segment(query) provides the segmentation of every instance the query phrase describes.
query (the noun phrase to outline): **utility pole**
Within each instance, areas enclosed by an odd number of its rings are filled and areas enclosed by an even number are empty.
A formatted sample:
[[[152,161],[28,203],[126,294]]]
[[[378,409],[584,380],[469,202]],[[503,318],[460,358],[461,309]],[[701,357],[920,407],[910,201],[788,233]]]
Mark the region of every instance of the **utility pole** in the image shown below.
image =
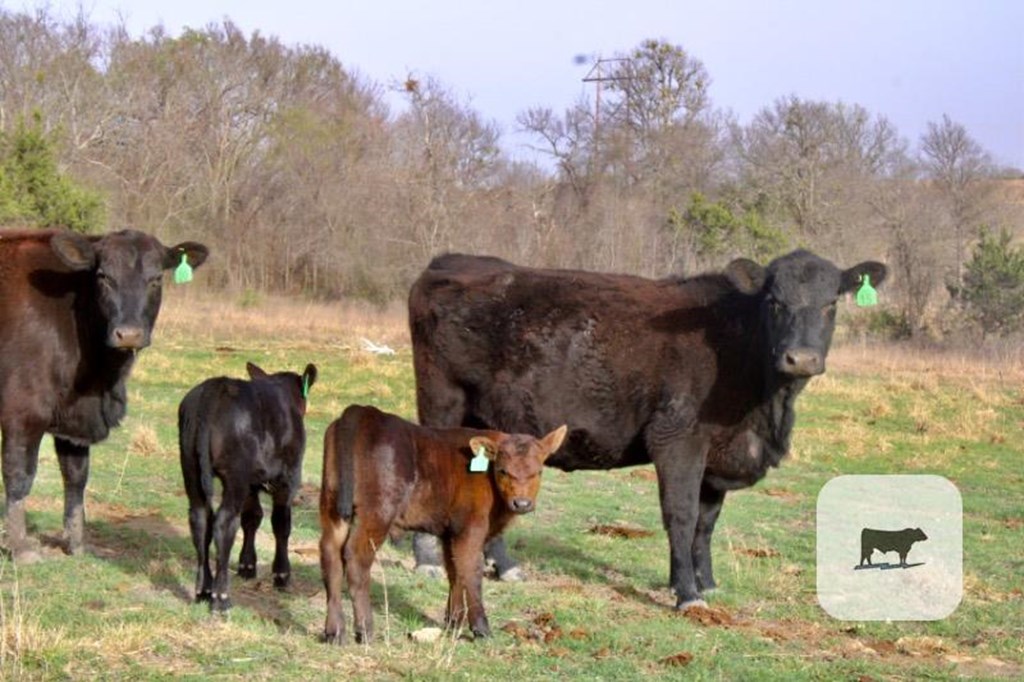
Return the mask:
[[[595,63],[582,80],[585,83],[595,83],[595,120],[594,127],[595,143],[600,136],[601,106],[601,98],[602,84],[606,82],[631,80],[629,76],[616,75],[613,69],[605,70],[606,65],[631,61],[627,57],[613,58],[602,58],[598,57]]]

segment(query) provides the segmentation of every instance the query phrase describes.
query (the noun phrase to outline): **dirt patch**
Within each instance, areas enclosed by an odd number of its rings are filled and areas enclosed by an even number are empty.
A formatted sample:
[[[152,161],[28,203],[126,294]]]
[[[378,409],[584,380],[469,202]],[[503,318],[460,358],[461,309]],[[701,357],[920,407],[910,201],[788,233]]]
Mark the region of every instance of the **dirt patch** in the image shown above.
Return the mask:
[[[692,653],[688,652],[681,652],[661,659],[660,663],[668,667],[683,667],[688,665],[692,662],[694,657]]]
[[[770,558],[780,556],[779,551],[772,548],[759,548],[737,547],[733,549],[734,553],[755,558]]]
[[[653,536],[653,532],[635,525],[619,523],[613,524],[598,524],[591,526],[588,530],[590,533],[614,537],[630,539]]]
[[[710,626],[725,627],[732,626],[735,622],[733,616],[722,607],[712,607],[695,605],[687,608],[683,611],[683,615],[688,619],[703,626]]]
[[[801,495],[789,490],[781,488],[763,488],[761,492],[770,497],[781,499],[788,502],[800,499]]]
[[[557,622],[553,614],[546,612],[537,615],[529,622],[511,621],[502,626],[501,630],[511,635],[519,642],[530,641],[548,644],[563,637],[564,633],[561,627]],[[581,634],[576,630],[571,631],[577,634],[576,639]],[[585,638],[585,632],[581,635]]]
[[[629,477],[644,481],[655,482],[657,481],[657,474],[653,469],[647,468],[638,468],[640,469],[635,469],[630,472]]]

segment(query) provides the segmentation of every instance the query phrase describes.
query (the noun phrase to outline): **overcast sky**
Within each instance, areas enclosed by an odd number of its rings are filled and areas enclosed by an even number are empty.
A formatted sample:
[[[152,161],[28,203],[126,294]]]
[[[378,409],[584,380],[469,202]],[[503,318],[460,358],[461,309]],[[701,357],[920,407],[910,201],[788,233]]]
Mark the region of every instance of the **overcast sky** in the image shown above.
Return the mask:
[[[712,79],[710,94],[715,107],[730,110],[745,124],[760,109],[791,93],[803,99],[858,104],[889,119],[914,146],[930,121],[939,121],[944,113],[960,124],[1000,163],[1024,169],[1024,0],[507,0],[499,3],[488,0],[49,0],[1,1],[10,10],[46,5],[57,18],[71,18],[80,6],[92,23],[108,24],[123,19],[133,36],[161,23],[173,35],[228,18],[245,32],[277,36],[285,43],[326,46],[347,68],[385,86],[404,80],[407,74],[432,75],[483,116],[501,126],[509,151],[518,158],[533,157],[514,134],[516,114],[532,106],[548,106],[561,113],[582,95],[593,97],[592,86],[581,83],[595,57],[630,51],[646,37],[678,44],[704,63]],[[574,63],[575,55],[587,55],[587,63]]]

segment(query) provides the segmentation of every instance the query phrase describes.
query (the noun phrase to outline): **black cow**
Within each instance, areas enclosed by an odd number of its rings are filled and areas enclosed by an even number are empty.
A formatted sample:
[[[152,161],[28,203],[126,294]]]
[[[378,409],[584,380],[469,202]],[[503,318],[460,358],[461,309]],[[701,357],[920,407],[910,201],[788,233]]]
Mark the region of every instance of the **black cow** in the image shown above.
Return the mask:
[[[894,551],[898,553],[901,566],[906,566],[906,558],[912,546],[915,542],[927,540],[927,535],[919,528],[908,528],[898,531],[879,530],[864,528],[861,533],[861,556],[859,566],[863,566],[866,562],[868,566],[872,566],[871,555],[875,549],[883,553]]]
[[[180,457],[185,489],[189,500],[189,521],[192,540],[197,554],[196,601],[210,600],[213,611],[225,611],[230,608],[228,562],[241,517],[243,540],[237,573],[244,579],[256,576],[255,535],[263,517],[259,491],[269,492],[273,500],[271,519],[276,545],[272,568],[275,587],[285,587],[290,579],[290,563],[287,552],[291,526],[291,505],[301,485],[301,472],[305,441],[304,417],[308,392],[316,380],[317,370],[313,364],[307,365],[302,375],[288,371],[269,375],[252,363],[246,363],[250,381],[225,377],[210,378],[190,390],[181,402],[178,413]],[[215,516],[212,505],[215,476],[222,484],[221,502]],[[211,540],[216,544],[215,575],[210,572],[209,551]]]
[[[798,250],[774,261],[766,268],[746,259],[734,260],[723,272],[682,279],[653,279],[578,271],[529,269],[492,258],[450,254],[435,259],[411,287],[409,309],[420,423],[431,426],[466,426],[538,434],[566,422],[571,428],[566,445],[546,462],[562,470],[609,469],[653,462],[658,478],[663,521],[670,543],[670,583],[681,607],[700,602],[700,593],[714,587],[709,541],[727,491],[753,485],[788,452],[796,397],[812,376],[822,373],[834,328],[837,299],[855,288],[865,274],[875,286],[885,279],[886,266],[869,261],[844,271],[808,251]]]
[[[44,433],[52,433],[64,484],[64,533],[69,553],[78,555],[83,549],[84,519],[83,496],[89,469],[89,446],[104,439],[123,417],[126,409],[126,383],[137,351],[148,346],[161,301],[163,271],[179,265],[184,255],[193,268],[202,264],[209,253],[204,245],[188,241],[168,249],[152,236],[131,229],[91,238],[59,230],[0,231],[0,429],[2,433],[2,466],[6,500],[7,544],[15,559],[24,563],[39,558],[34,543],[26,534],[25,503],[37,469],[39,446]]]

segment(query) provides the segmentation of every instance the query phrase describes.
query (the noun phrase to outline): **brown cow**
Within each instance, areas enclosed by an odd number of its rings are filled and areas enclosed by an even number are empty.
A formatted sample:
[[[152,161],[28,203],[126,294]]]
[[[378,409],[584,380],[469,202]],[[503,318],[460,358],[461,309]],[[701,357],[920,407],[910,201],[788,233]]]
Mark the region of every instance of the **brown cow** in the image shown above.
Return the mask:
[[[45,433],[52,434],[64,485],[64,530],[69,554],[83,551],[84,491],[88,475],[90,445],[103,440],[125,415],[127,399],[126,382],[138,351],[148,346],[161,302],[163,272],[186,261],[195,268],[202,264],[209,253],[204,245],[188,241],[169,248],[148,234],[132,230],[88,237],[68,232],[48,230],[0,231],[0,429],[2,433],[2,466],[6,500],[7,544],[16,560],[27,562],[39,557],[26,532],[25,501],[36,473],[40,442]]]
[[[370,570],[376,552],[394,527],[431,533],[441,538],[450,589],[445,620],[453,627],[467,619],[475,636],[490,635],[481,594],[482,573],[481,552],[486,541],[501,532],[515,515],[533,511],[544,462],[561,444],[568,429],[563,425],[540,440],[531,436],[462,428],[440,429],[422,427],[372,407],[352,405],[329,426],[325,435],[320,513],[322,533],[320,544],[321,570],[327,593],[326,642],[342,643],[345,633],[341,604],[343,570],[353,602],[356,640],[368,642],[372,634],[372,613],[369,601]],[[471,471],[470,457],[486,457],[490,465],[484,472]]]

